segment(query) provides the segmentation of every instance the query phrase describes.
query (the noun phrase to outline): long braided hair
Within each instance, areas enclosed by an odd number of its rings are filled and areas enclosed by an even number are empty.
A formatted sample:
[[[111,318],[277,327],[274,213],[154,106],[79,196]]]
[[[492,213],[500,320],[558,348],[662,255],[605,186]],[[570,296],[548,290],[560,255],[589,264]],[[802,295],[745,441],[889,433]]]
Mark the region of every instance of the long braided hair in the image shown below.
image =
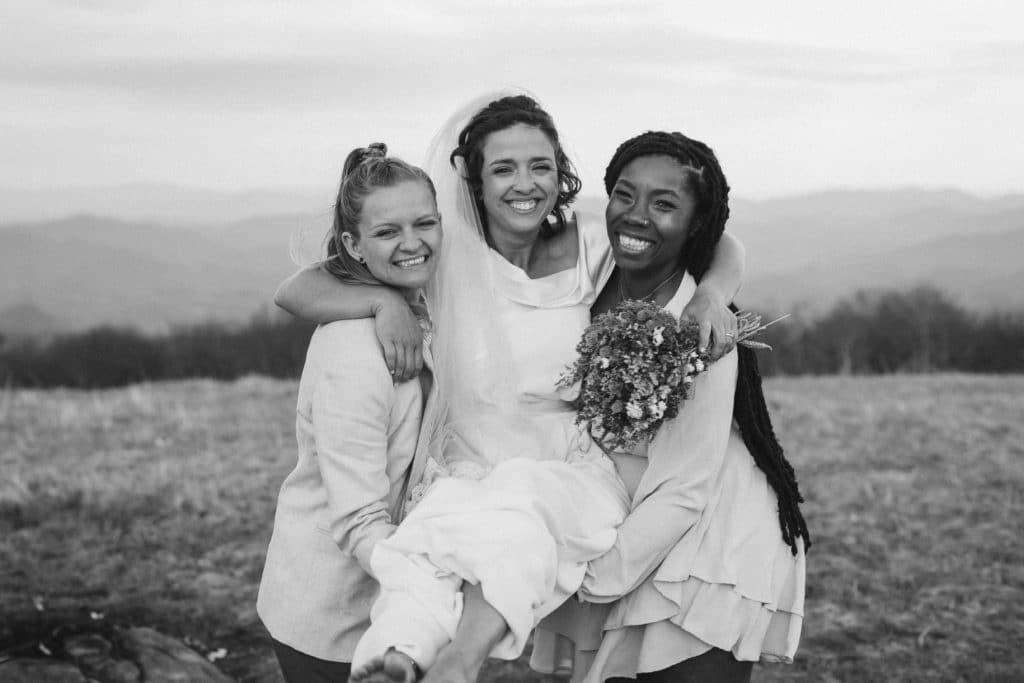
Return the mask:
[[[609,196],[624,167],[640,156],[667,156],[687,167],[686,178],[687,190],[696,202],[690,230],[680,255],[680,264],[699,282],[707,271],[729,216],[728,197],[729,187],[716,157],[707,145],[677,132],[647,132],[624,142],[616,151],[607,167],[604,180]],[[745,444],[756,464],[776,493],[782,537],[796,555],[798,538],[803,539],[805,551],[811,547],[810,535],[799,505],[803,501],[792,466],[787,460],[774,432],[765,401],[756,356],[752,348],[738,346],[738,371],[733,414]],[[729,305],[732,311],[737,312],[735,305]]]

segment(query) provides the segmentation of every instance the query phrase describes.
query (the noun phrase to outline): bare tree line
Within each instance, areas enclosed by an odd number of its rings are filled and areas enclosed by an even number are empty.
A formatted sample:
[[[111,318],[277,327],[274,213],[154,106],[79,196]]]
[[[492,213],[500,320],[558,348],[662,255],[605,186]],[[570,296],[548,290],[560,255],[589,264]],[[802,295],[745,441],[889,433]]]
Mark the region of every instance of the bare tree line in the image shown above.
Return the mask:
[[[811,320],[788,319],[768,329],[763,338],[774,350],[758,354],[763,375],[915,373],[945,371],[988,373],[1024,373],[1024,313],[971,314],[951,301],[941,290],[925,286],[906,291],[860,292],[836,304],[828,313]],[[141,382],[201,377],[231,380],[251,373],[291,379],[300,374],[312,325],[291,319],[273,317],[263,312],[241,327],[210,323],[179,328],[164,336],[148,336],[129,328],[101,327],[80,333],[60,336],[45,342],[0,343],[0,381],[8,387],[46,387],[102,388]]]

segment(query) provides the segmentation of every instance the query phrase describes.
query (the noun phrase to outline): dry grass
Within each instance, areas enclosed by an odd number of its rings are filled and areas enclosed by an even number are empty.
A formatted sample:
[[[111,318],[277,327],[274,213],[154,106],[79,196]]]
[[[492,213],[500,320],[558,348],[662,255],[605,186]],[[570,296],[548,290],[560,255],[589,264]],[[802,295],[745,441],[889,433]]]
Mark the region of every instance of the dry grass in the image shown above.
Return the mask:
[[[816,543],[810,554],[805,634],[799,660],[791,671],[769,669],[759,680],[961,681],[1018,680],[1024,669],[1024,548],[1019,541],[1024,506],[1024,377],[917,376],[911,377],[786,379],[770,382],[768,389],[778,429],[800,474]]]
[[[147,385],[104,391],[20,391],[7,393],[0,401],[0,525],[0,611],[6,623],[31,621],[49,614],[70,615],[84,607],[106,613],[110,619],[147,625],[215,647],[227,642],[238,655],[264,638],[253,604],[270,530],[278,486],[293,464],[295,383],[252,378],[232,383],[201,381]],[[47,613],[36,615],[32,600],[36,595],[43,597]]]
[[[1024,546],[1019,539],[1024,502],[1024,378],[946,375],[869,378],[802,378],[770,380],[766,385],[778,431],[799,473],[816,542],[809,559],[808,596],[803,644],[795,666],[757,668],[755,681],[1012,681],[1024,673]],[[222,667],[243,679],[254,680],[254,661],[266,653],[264,636],[253,605],[278,486],[293,462],[295,383],[251,378],[231,383],[192,381],[101,391],[6,391],[0,398],[0,633],[24,633],[25,625],[86,608],[105,612],[110,620],[149,625],[231,652]],[[510,681],[515,666],[491,670]],[[47,609],[39,613],[32,603],[41,595]]]

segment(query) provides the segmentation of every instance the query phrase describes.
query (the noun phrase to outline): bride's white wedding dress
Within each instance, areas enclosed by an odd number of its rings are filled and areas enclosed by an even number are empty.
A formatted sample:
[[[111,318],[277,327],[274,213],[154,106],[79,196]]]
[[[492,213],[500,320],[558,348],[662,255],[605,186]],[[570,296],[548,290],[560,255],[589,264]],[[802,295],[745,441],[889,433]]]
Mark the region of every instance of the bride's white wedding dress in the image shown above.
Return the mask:
[[[577,267],[535,280],[488,249],[494,284],[492,322],[501,332],[503,358],[495,358],[491,348],[475,348],[463,338],[458,361],[473,366],[460,375],[474,380],[485,395],[492,383],[511,383],[509,395],[498,406],[459,401],[448,407],[439,447],[429,451],[415,474],[411,509],[393,536],[377,544],[370,563],[382,590],[372,610],[372,625],[356,649],[355,666],[393,646],[411,656],[422,668],[429,668],[437,651],[452,638],[461,614],[461,585],[464,580],[480,584],[486,600],[505,617],[510,630],[491,655],[509,659],[519,656],[534,625],[580,588],[589,561],[609,550],[628,507],[627,493],[609,458],[575,425],[575,412],[554,388],[561,373],[575,357],[575,346],[589,321],[589,308],[612,266],[601,225],[580,226]],[[502,366],[490,378],[488,359]]]

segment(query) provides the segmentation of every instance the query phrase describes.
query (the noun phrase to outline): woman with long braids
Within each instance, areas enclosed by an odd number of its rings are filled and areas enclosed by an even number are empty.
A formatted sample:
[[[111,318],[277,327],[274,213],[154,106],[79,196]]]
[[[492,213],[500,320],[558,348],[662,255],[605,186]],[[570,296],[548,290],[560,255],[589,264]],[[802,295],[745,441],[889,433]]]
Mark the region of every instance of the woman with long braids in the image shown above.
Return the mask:
[[[793,470],[775,436],[766,407],[754,351],[742,346],[711,365],[695,382],[693,398],[683,404],[677,417],[665,423],[651,443],[630,453],[611,454],[632,498],[631,509],[610,551],[590,562],[580,596],[591,603],[613,602],[609,610],[566,607],[539,630],[533,663],[543,670],[551,670],[554,653],[550,632],[570,635],[576,646],[575,680],[587,670],[586,682],[615,681],[730,683],[750,680],[753,661],[792,661],[799,639],[803,613],[805,556],[811,538],[798,504],[802,501]],[[592,309],[595,315],[609,310],[625,299],[650,299],[677,316],[705,274],[728,217],[728,185],[712,149],[679,133],[648,132],[622,143],[606,169],[605,184],[608,193],[607,226],[617,268]],[[592,627],[603,620],[603,637]]]

